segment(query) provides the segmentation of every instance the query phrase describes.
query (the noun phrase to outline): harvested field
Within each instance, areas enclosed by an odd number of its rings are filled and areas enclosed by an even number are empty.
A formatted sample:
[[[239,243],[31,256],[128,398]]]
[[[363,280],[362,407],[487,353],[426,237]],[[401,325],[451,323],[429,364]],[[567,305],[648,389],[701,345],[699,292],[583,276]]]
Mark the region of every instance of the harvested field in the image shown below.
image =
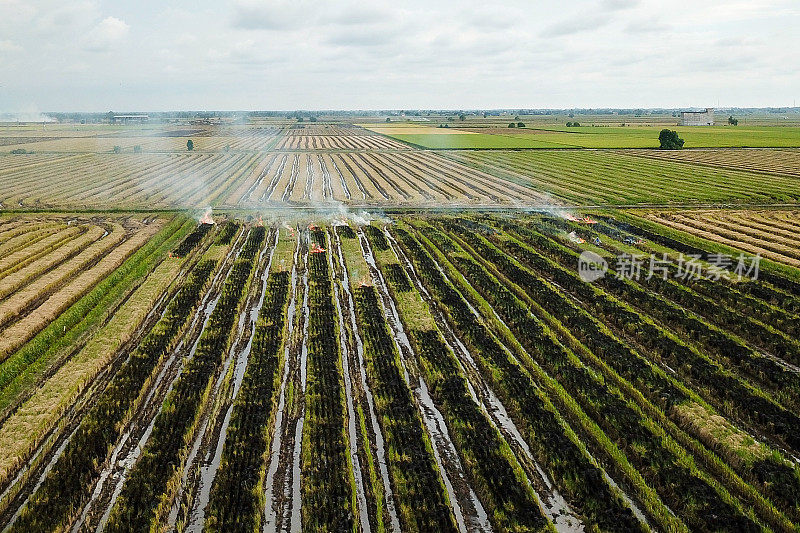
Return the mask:
[[[768,176],[763,174],[674,161],[665,158],[658,160],[644,158],[633,152],[577,151],[558,152],[554,151],[521,152],[491,151],[447,152],[447,157],[490,174],[502,176],[569,202],[584,205],[666,204],[787,202],[796,203],[800,197],[795,177],[776,173]]]
[[[23,137],[17,136],[0,137],[0,145],[5,150],[23,149],[40,153],[113,153],[116,147],[123,153],[132,153],[135,147],[139,147],[142,152],[185,152],[187,140],[192,139],[195,151],[261,151],[270,149],[280,136],[282,128],[276,127],[220,127],[172,129],[132,129],[120,130],[54,131],[50,137],[40,136]]]
[[[800,211],[796,151],[790,148],[662,151],[621,147],[651,146],[657,126],[560,128],[561,117],[522,116],[529,129],[506,132],[507,116],[431,116],[403,124],[369,116],[374,132],[333,115],[259,116],[256,112],[219,119],[203,117],[130,125],[39,124],[0,126],[0,330],[0,531],[336,531],[361,532],[796,531],[800,526]],[[691,129],[691,142],[793,142],[793,128]],[[614,149],[563,149],[567,140]]]
[[[722,150],[697,149],[693,150],[675,151],[648,150],[625,152],[634,155],[670,161],[677,161],[735,170],[744,170],[774,174],[794,176],[800,176],[800,151],[791,149],[778,150],[774,149]]]
[[[53,449],[52,436],[72,424],[82,408],[81,394],[97,382],[101,383],[124,355],[129,342],[139,342],[139,332],[161,309],[165,293],[179,273],[180,264],[175,261],[161,263],[167,253],[194,225],[182,217],[165,217],[118,215],[88,218],[80,215],[5,216],[2,227],[49,224],[59,229],[81,227],[90,236],[94,227],[117,226],[122,233],[114,247],[104,249],[96,246],[110,237],[111,233],[84,247],[94,253],[85,268],[67,278],[51,293],[43,292],[28,313],[18,317],[5,328],[2,338],[6,352],[0,366],[0,437],[3,444],[0,459],[0,478],[5,485],[16,470],[19,482],[24,482],[33,466]],[[42,275],[24,289],[33,287]],[[61,257],[65,266],[71,259]],[[59,248],[50,253],[58,257]],[[51,272],[60,271],[57,264]],[[82,258],[79,252],[73,258]]]
[[[656,151],[652,150],[530,150],[525,148],[570,147],[546,139],[570,134],[544,128],[511,134],[494,127],[467,130],[403,124],[356,126],[344,123],[286,124],[278,125],[238,125],[77,129],[54,128],[45,136],[35,130],[16,130],[8,139],[28,132],[23,146],[35,153],[0,155],[0,209],[141,209],[209,206],[254,208],[338,204],[384,207],[414,207],[567,204],[592,205],[760,203],[798,201],[794,149]],[[416,148],[379,133],[431,138]],[[420,149],[424,147],[447,148],[448,138],[458,138],[458,151]],[[195,144],[192,152],[185,150],[189,139]]]
[[[114,154],[109,156],[88,154],[69,159],[56,159],[45,168],[41,165],[29,166],[24,164],[0,172],[0,201],[4,206],[31,207],[38,208],[64,206],[83,208],[91,206],[152,208],[156,207],[209,205],[219,202],[221,196],[252,172],[260,157],[255,153],[193,154]],[[36,157],[24,155],[18,158]]]
[[[0,204],[20,208],[80,208],[103,206],[107,208],[159,208],[203,206],[247,206],[313,205],[319,202],[348,203],[354,205],[478,205],[510,203],[538,203],[541,196],[530,187],[461,164],[432,153],[416,151],[370,152],[337,151],[316,153],[269,152],[263,153],[250,152],[173,154],[84,154],[69,158],[53,157],[42,160],[40,155],[8,156],[16,158],[20,165],[0,170]]]
[[[579,253],[590,249],[609,261],[622,252],[657,253],[674,260],[696,250],[679,240],[682,234],[659,221],[598,213],[595,217],[476,213],[469,215],[396,216],[390,224],[284,223],[271,227],[231,221],[219,226],[188,227],[169,243],[176,256],[163,262],[102,331],[121,340],[110,347],[92,341],[45,379],[41,394],[21,395],[0,422],[0,525],[14,531],[80,528],[115,530],[185,527],[190,530],[224,529],[405,531],[574,530],[592,527],[622,531],[719,529],[792,530],[800,520],[796,494],[800,473],[792,458],[800,452],[798,408],[800,345],[796,342],[799,285],[768,263],[757,280],[607,275],[587,284],[575,271]],[[798,225],[795,211],[753,211],[720,215],[717,224],[769,225],[778,231]],[[56,218],[5,219],[1,231],[10,235],[28,223],[42,233],[41,244],[63,231]],[[323,177],[318,157],[288,152],[285,167],[311,165],[316,180]],[[698,211],[681,216],[712,217],[713,211]]]
[[[117,268],[133,253],[162,228],[163,220],[144,220],[140,217],[101,217],[92,219],[76,216],[72,217],[7,217],[0,229],[1,238],[3,226],[20,221],[29,233],[44,221],[57,223],[52,234],[37,242],[24,246],[12,253],[2,254],[0,262],[0,310],[0,362],[7,358],[88,291]]]
[[[287,150],[408,150],[408,146],[388,138],[376,135],[355,135],[351,134],[339,135],[320,135],[298,134],[294,130],[290,130],[276,145],[276,149]]]
[[[716,211],[707,211],[683,211],[676,213],[665,212],[649,214],[648,218],[666,226],[691,233],[753,254],[757,254],[774,261],[800,267],[800,212],[792,210],[779,211]]]

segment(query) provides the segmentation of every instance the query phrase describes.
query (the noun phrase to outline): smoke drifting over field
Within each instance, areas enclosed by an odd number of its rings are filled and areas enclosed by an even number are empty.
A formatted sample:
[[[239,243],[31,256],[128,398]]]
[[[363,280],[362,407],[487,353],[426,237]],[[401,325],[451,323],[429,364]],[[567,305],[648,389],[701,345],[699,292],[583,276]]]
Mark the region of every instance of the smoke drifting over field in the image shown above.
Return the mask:
[[[392,221],[380,211],[370,210],[349,210],[344,204],[333,208],[322,206],[309,209],[287,209],[273,210],[257,215],[263,220],[264,224],[278,225],[290,229],[297,225],[304,226],[311,224],[319,224],[337,226],[351,223],[360,226],[367,225],[374,221],[390,224]]]
[[[54,118],[36,111],[22,111],[24,112],[6,113],[0,113],[0,122],[23,122],[46,123],[56,122]]]

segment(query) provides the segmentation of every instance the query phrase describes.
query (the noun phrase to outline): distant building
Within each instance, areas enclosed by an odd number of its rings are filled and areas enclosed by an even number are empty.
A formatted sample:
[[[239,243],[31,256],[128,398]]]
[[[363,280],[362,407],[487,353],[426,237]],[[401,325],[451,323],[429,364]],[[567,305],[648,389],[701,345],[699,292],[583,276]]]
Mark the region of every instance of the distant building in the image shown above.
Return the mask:
[[[681,112],[681,125],[688,126],[699,126],[714,125],[714,108],[707,108],[703,111],[685,111]]]
[[[141,114],[129,114],[125,115],[113,115],[111,121],[113,123],[143,123],[149,121],[149,116]]]

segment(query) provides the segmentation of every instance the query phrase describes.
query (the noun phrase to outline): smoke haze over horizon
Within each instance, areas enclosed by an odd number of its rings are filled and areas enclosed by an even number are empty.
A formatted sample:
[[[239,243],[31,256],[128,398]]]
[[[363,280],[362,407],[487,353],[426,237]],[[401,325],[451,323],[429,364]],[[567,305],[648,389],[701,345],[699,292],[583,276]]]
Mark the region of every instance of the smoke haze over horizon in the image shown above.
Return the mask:
[[[788,0],[676,2],[665,4],[648,0],[610,0],[534,3],[518,0],[489,4],[472,0],[436,2],[337,1],[320,4],[305,0],[258,2],[254,0],[171,2],[169,6],[151,0],[133,3],[85,0],[71,2],[4,0],[0,3],[0,112],[33,115],[46,111],[218,109],[244,110],[369,109],[605,108],[737,106],[746,107],[792,106],[800,90],[800,72],[794,69],[800,6]]]

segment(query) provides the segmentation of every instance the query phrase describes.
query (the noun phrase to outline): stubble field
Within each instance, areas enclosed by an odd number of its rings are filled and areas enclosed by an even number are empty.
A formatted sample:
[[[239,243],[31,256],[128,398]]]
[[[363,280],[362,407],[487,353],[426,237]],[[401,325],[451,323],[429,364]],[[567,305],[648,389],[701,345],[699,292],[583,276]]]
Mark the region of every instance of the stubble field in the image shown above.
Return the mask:
[[[800,330],[800,285],[795,149],[654,151],[650,150],[425,150],[341,121],[272,123],[243,125],[6,127],[0,159],[0,531],[149,531],[795,531],[800,524]],[[587,257],[607,268],[590,280],[584,277]],[[31,154],[6,153],[23,145]]]

